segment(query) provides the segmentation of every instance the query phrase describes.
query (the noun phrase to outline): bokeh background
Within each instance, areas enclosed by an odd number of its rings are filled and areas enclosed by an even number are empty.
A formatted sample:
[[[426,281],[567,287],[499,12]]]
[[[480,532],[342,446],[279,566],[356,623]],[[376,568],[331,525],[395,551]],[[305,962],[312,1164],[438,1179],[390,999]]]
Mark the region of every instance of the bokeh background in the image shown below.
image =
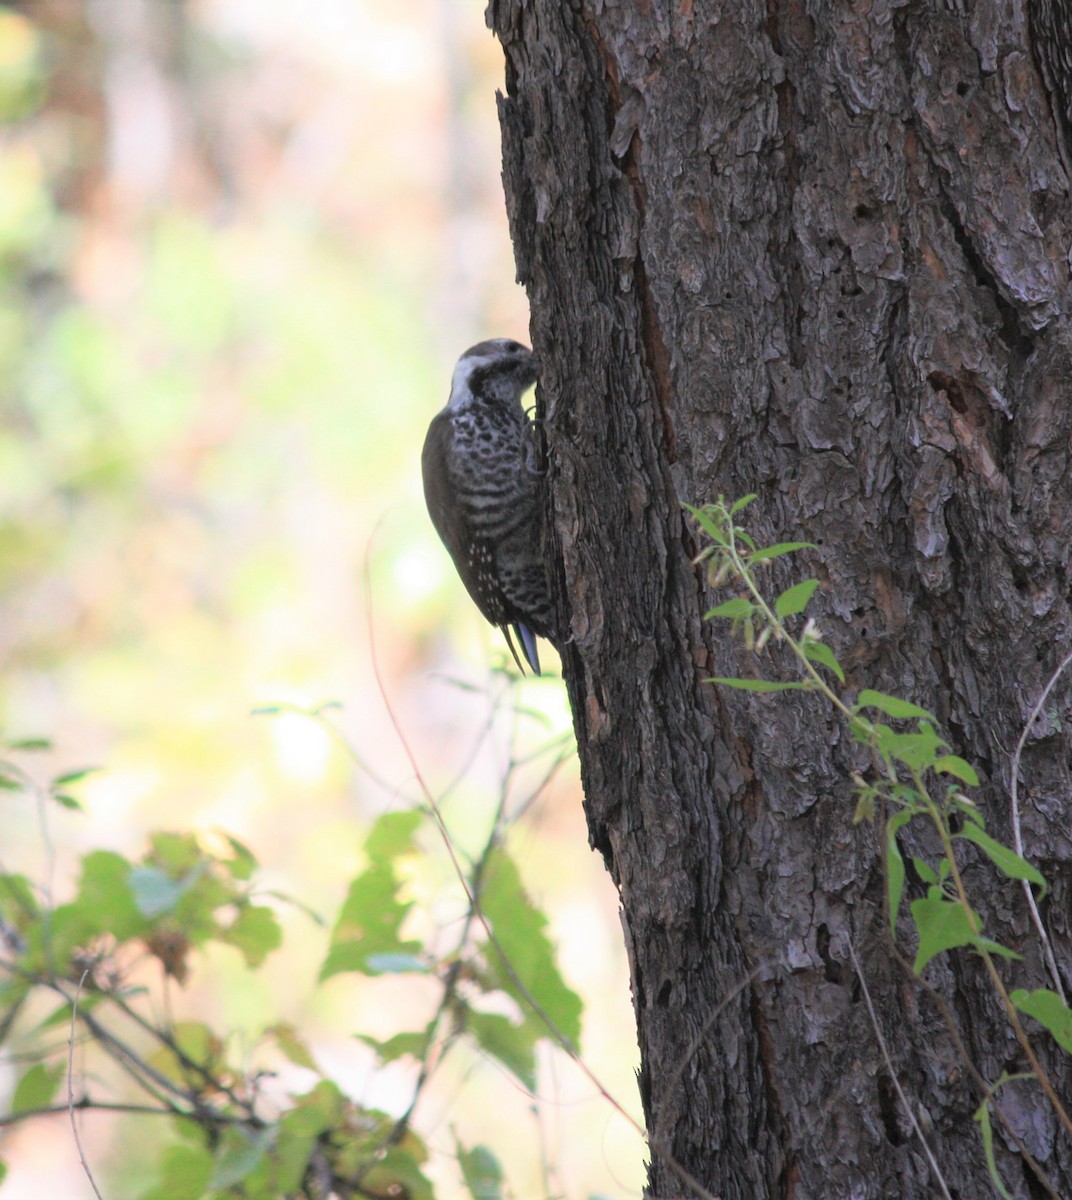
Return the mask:
[[[41,0],[0,6],[0,726],[5,737],[47,736],[55,749],[24,764],[37,773],[99,765],[78,790],[86,812],[51,814],[47,842],[27,799],[0,791],[2,868],[52,875],[57,899],[72,892],[80,854],[101,846],[139,855],[152,828],[230,832],[258,855],[265,882],[332,920],[361,861],[361,842],[374,816],[417,795],[410,752],[434,791],[468,765],[446,815],[462,845],[478,846],[493,813],[506,761],[570,729],[555,653],[545,646],[549,677],[506,688],[504,646],[471,607],[428,523],[420,496],[419,448],[462,348],[489,335],[528,339],[525,297],[516,286],[501,189],[495,94],[503,64],[478,0]],[[469,1060],[434,1084],[416,1124],[442,1156],[440,1196],[459,1194],[448,1164],[453,1131],[500,1154],[514,1196],[628,1196],[641,1190],[643,1150],[637,1136],[563,1056],[547,1053],[535,1104],[496,1067]],[[372,1073],[355,1031],[387,1036],[426,1013],[431,997],[408,980],[314,979],[329,933],[281,902],[286,947],[254,974],[226,947],[208,956],[173,1004],[250,1040],[270,1020],[292,1020],[350,1095],[400,1112],[409,1097],[406,1070]],[[612,1093],[635,1113],[635,1043],[614,890],[587,846],[575,763],[569,763],[509,837],[531,893],[547,910],[566,979],[586,999],[584,1057]],[[0,1132],[4,1200],[89,1195],[65,1117]],[[153,1132],[145,1123],[86,1116],[82,1138],[106,1196],[134,1196],[151,1182]],[[257,716],[259,706],[327,703],[338,735],[296,711]],[[431,923],[451,880],[415,879]],[[0,1062],[0,1109],[17,1075],[15,1064]]]

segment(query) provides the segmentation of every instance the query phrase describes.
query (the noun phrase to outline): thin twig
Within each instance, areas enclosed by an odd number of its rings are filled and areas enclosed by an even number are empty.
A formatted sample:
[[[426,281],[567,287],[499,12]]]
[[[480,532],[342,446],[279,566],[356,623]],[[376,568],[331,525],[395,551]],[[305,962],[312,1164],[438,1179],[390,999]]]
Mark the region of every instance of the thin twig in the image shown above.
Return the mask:
[[[1018,789],[1018,779],[1022,754],[1031,728],[1039,716],[1048,697],[1061,675],[1072,662],[1072,651],[1061,662],[1052,674],[1026,720],[1010,760],[1010,807],[1014,849],[1019,856],[1023,858],[1023,849]],[[1050,941],[1041,918],[1029,880],[1022,880],[1022,886],[1033,922],[1041,940],[1044,958],[1056,990],[1063,1000],[1067,1003],[1062,982]]]
[[[889,1075],[905,1113],[919,1141],[939,1187],[946,1200],[952,1200],[945,1180],[900,1083],[883,1035],[864,975],[851,939],[848,940],[848,949],[865,1001],[873,1030]]]
[[[82,974],[71,1002],[71,1017],[68,1044],[67,1083],[67,1105],[72,1131],[82,1167],[98,1200],[104,1200],[95,1180],[83,1147],[78,1127],[73,1087],[75,1033],[78,1015],[78,1004],[83,984],[90,972],[88,967]]]

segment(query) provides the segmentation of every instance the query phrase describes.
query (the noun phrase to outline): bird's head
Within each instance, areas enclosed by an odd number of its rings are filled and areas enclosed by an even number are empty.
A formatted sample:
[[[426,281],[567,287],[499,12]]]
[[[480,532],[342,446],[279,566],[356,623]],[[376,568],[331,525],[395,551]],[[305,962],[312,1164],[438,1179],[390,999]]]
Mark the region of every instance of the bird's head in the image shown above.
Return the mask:
[[[467,349],[459,359],[453,374],[449,406],[454,407],[463,406],[473,398],[505,405],[517,405],[521,396],[537,379],[537,359],[529,348],[511,339],[498,338],[483,341]]]

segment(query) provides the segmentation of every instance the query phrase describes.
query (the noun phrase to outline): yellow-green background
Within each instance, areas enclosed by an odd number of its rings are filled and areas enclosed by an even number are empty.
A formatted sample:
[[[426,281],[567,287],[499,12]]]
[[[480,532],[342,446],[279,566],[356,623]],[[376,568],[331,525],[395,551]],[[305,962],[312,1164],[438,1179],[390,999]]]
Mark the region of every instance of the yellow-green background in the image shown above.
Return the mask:
[[[55,897],[71,893],[81,852],[105,845],[138,855],[151,828],[225,830],[248,843],[262,863],[264,884],[295,896],[331,920],[360,861],[361,840],[372,816],[417,795],[412,769],[373,673],[371,645],[403,735],[433,791],[443,788],[482,740],[475,762],[446,809],[461,844],[476,847],[493,811],[511,723],[502,717],[483,738],[505,650],[468,603],[424,515],[417,463],[425,425],[443,402],[456,354],[483,336],[527,337],[525,297],[515,285],[500,182],[495,88],[501,85],[501,53],[484,26],[482,0],[44,0],[0,11],[0,720],[5,736],[49,736],[55,752],[21,761],[37,774],[94,764],[103,768],[79,787],[85,814],[50,814]],[[469,1143],[483,1139],[503,1158],[515,1196],[634,1195],[642,1181],[640,1140],[562,1055],[546,1055],[537,1110],[499,1068],[465,1059],[435,1082],[419,1113],[442,1197],[459,1193],[449,1162],[453,1128]],[[355,1031],[383,1036],[425,1020],[435,993],[422,981],[339,979],[313,986],[328,934],[283,905],[286,946],[256,975],[221,948],[171,998],[175,1009],[232,1029],[237,1047],[277,1017],[295,1022],[353,1097],[400,1111],[409,1097],[405,1068],[373,1074]],[[584,1056],[615,1096],[635,1111],[635,1046],[614,892],[588,848],[572,764],[510,838],[529,889],[548,910],[566,978],[586,999]],[[66,1119],[51,1118],[0,1134],[7,1199],[89,1195]],[[82,1133],[98,1182],[112,1200],[145,1189],[154,1136],[150,1126],[86,1116]],[[0,866],[46,877],[50,860],[33,803],[1,791]],[[530,744],[570,724],[553,651],[544,649],[551,678],[524,683],[515,699],[543,715],[518,724]],[[448,869],[432,858],[411,883],[428,928],[452,920]],[[376,778],[353,761],[313,720],[250,715],[258,705],[340,703],[331,718]],[[10,1092],[20,1065],[0,1060],[0,1103]],[[279,1093],[303,1082],[280,1065]],[[542,1178],[540,1143],[556,1171]]]

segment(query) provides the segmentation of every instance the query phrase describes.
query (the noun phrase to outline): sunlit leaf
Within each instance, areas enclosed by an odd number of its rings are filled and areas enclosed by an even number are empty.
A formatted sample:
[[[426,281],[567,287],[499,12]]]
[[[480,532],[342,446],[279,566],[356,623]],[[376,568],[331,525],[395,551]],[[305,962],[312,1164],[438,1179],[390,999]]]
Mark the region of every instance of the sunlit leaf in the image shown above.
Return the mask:
[[[269,953],[282,945],[282,931],[273,911],[263,906],[250,904],[242,907],[235,921],[220,934],[221,940],[238,948],[243,955],[248,966],[253,967],[261,965]]]
[[[502,1187],[504,1178],[502,1168],[492,1151],[483,1145],[474,1146],[471,1150],[467,1150],[456,1140],[456,1153],[464,1182],[473,1200],[500,1200],[503,1194]]]
[[[36,1063],[27,1070],[18,1081],[11,1102],[11,1110],[14,1115],[21,1114],[48,1107],[52,1103],[65,1072],[65,1063],[61,1061],[51,1065]]]
[[[533,904],[524,890],[516,866],[501,846],[488,855],[479,904],[494,933],[495,945],[484,950],[493,976],[504,991],[516,997],[526,1013],[531,1012],[533,1003],[539,1007],[538,1017],[546,1017],[558,1032],[574,1045],[579,1041],[582,1005],[578,996],[566,985],[559,972],[551,944],[546,934],[547,919]]]
[[[483,1050],[494,1057],[511,1071],[529,1091],[534,1091],[536,1085],[535,1062],[535,1043],[540,1032],[530,1024],[516,1025],[503,1015],[470,1011],[466,1017],[465,1028],[471,1033]]]
[[[427,1026],[423,1031],[409,1031],[397,1034],[383,1041],[365,1034],[357,1035],[358,1040],[369,1046],[375,1051],[382,1062],[391,1062],[405,1056],[410,1056],[419,1060],[424,1056],[428,1045],[429,1030]]]
[[[159,1184],[141,1194],[140,1200],[202,1200],[213,1174],[215,1164],[209,1151],[199,1146],[176,1144],[166,1148],[161,1155]]]

